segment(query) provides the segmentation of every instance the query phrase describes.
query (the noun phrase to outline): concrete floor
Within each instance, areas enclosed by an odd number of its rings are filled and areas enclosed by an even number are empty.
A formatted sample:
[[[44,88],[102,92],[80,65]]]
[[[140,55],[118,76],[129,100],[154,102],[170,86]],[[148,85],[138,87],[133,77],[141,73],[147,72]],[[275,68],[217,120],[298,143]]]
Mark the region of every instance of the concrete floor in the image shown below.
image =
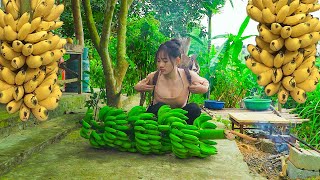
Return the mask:
[[[259,175],[250,173],[247,164],[243,161],[243,157],[234,141],[224,140],[218,140],[218,154],[205,159],[194,158],[188,159],[177,159],[171,154],[161,156],[157,155],[142,155],[138,153],[128,153],[109,150],[101,150],[92,148],[87,141],[79,136],[79,129],[72,132],[60,142],[52,145],[41,152],[34,155],[11,171],[2,178],[7,179],[109,179],[184,179],[182,180],[191,179],[225,179],[236,180],[265,179]]]

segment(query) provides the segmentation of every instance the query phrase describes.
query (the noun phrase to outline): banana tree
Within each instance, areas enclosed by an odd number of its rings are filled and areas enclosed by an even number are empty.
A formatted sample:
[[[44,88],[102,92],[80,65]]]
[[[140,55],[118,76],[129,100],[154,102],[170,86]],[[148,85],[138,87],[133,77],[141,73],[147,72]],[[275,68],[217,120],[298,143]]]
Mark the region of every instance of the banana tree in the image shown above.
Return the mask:
[[[210,51],[211,47],[211,43],[210,38],[211,40],[212,23],[212,16],[217,13],[219,13],[221,8],[224,7],[226,0],[206,0],[202,2],[202,6],[203,6],[205,10],[201,12],[204,14],[208,17],[208,40],[209,38],[208,45],[208,52]],[[232,0],[229,0],[231,4],[232,8],[233,7],[233,3]]]

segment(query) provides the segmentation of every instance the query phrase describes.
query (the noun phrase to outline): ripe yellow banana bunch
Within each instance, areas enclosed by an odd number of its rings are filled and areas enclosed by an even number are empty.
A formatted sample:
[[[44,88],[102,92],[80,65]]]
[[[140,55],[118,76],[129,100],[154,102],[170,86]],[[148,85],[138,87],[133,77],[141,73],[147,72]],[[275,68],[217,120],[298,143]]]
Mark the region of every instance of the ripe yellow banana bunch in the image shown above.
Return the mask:
[[[2,0],[2,4],[5,9],[0,9],[0,38],[1,42],[0,59],[0,103],[6,104],[7,113],[15,113],[19,111],[20,119],[23,121],[29,120],[31,112],[38,120],[43,121],[48,118],[48,111],[57,108],[59,100],[62,94],[59,85],[57,84],[58,62],[65,52],[64,46],[66,43],[66,39],[61,38],[57,35],[53,34],[52,31],[61,27],[64,23],[58,19],[64,10],[64,4],[55,5],[55,0],[31,0],[31,10],[20,15],[20,1],[12,0]]]
[[[311,13],[320,9],[320,5],[317,0],[249,0],[246,10],[248,15],[255,21],[259,22],[258,29],[259,35],[255,38],[256,45],[250,44],[246,47],[250,55],[246,60],[246,65],[252,72],[258,76],[258,84],[265,87],[265,93],[269,96],[278,94],[278,100],[281,104],[285,104],[290,95],[297,103],[304,103],[307,97],[306,92],[310,92],[315,90],[320,78],[320,72],[318,68],[315,64],[317,51],[316,46],[320,38],[320,23],[318,18],[313,17]]]

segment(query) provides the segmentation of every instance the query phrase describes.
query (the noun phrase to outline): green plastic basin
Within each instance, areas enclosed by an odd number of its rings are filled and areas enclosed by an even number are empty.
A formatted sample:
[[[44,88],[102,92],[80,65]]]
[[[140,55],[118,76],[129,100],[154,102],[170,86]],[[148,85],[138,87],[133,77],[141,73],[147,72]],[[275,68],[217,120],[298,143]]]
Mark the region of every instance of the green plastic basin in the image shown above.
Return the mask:
[[[246,99],[244,100],[245,106],[246,108],[250,110],[259,111],[267,110],[270,107],[271,101],[270,99]]]

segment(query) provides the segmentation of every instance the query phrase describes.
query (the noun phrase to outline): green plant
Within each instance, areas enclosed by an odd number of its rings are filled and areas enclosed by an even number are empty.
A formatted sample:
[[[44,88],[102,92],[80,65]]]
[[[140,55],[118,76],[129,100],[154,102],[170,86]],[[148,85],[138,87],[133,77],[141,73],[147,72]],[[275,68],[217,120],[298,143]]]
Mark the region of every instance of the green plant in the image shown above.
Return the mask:
[[[315,147],[319,149],[320,149],[320,86],[318,86],[316,90],[310,93],[308,93],[308,97],[306,102],[302,104],[298,104],[293,112],[296,113],[300,116],[298,117],[309,119],[310,121],[302,123],[301,125],[297,125],[293,130],[294,133],[298,135],[299,138],[303,139],[310,144]]]
[[[99,105],[102,105],[107,104],[106,92],[105,88],[100,87],[100,89],[98,91],[93,89],[90,85],[90,96],[88,100],[86,100],[85,107],[87,107],[87,113],[89,112],[93,112],[93,116],[96,120],[98,115],[99,109]]]

